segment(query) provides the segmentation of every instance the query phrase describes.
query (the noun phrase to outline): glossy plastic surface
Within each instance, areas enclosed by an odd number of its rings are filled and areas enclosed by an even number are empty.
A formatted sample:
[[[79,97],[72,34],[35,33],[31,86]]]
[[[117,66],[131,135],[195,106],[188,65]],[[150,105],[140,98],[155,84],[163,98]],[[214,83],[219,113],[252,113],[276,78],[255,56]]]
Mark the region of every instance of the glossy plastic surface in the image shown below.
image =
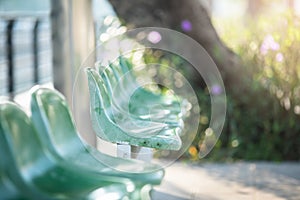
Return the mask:
[[[120,106],[128,106],[130,112],[133,116],[148,120],[160,121],[164,120],[168,123],[175,123],[181,118],[184,111],[184,107],[182,107],[183,101],[178,96],[172,95],[163,95],[157,94],[145,89],[137,83],[136,78],[133,73],[132,67],[132,63],[127,59],[122,56],[118,58],[119,64],[110,64],[107,68],[103,69],[100,67],[99,71],[111,96],[114,91],[114,95],[117,95],[121,98],[115,98],[112,100],[117,102]],[[123,103],[124,98],[129,98],[130,98],[129,105]],[[117,88],[121,80],[122,82],[121,90],[113,91]],[[130,93],[130,90],[134,90],[134,93],[129,97],[128,97],[128,93]],[[151,114],[149,116],[149,110],[151,110]]]
[[[138,120],[134,120],[126,113],[118,113],[121,115],[115,115],[112,110],[111,100],[109,94],[101,77],[94,69],[88,68],[86,71],[88,78],[90,97],[90,110],[93,127],[98,136],[105,140],[115,143],[120,143],[161,149],[172,150],[179,150],[182,144],[179,135],[180,127],[175,128],[166,123],[162,123],[150,121]],[[146,123],[150,123],[148,127]]]
[[[32,120],[41,137],[44,146],[45,146],[49,149],[51,154],[61,159],[68,160],[70,163],[80,167],[84,170],[87,170],[95,173],[95,176],[103,174],[111,176],[130,178],[138,187],[142,187],[147,184],[156,185],[161,183],[164,173],[160,166],[136,160],[132,160],[114,157],[102,153],[85,143],[81,139],[75,128],[74,121],[68,106],[64,97],[57,91],[45,88],[37,88],[33,92],[31,102]]]
[[[43,146],[34,127],[30,119],[23,110],[13,103],[6,102],[0,104],[0,139],[1,143],[0,150],[1,160],[6,160],[3,162],[1,161],[2,168],[5,169],[3,173],[17,187],[20,194],[29,199],[85,199],[89,198],[90,193],[101,188],[102,192],[101,195],[113,194],[118,199],[128,196],[128,187],[132,186],[132,182],[128,179],[104,175],[96,175],[89,171],[80,170],[72,165],[66,160],[56,158],[51,155],[45,146]],[[110,189],[115,187],[114,192]]]

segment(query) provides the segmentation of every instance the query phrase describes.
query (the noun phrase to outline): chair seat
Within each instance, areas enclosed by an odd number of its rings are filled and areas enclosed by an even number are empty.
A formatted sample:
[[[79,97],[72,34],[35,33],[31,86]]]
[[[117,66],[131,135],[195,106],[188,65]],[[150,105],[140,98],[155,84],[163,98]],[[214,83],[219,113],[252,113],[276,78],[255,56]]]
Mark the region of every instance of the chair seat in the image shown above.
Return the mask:
[[[7,169],[1,168],[0,169],[0,195],[1,199],[11,199],[26,200],[26,197],[23,195],[22,194],[11,180],[7,177],[6,170]],[[1,157],[1,161],[1,162],[5,162],[2,159],[4,157]]]
[[[179,150],[181,147],[181,140],[179,136],[180,127],[175,128],[166,123],[152,122],[156,125],[160,123],[163,128],[153,132],[148,132],[143,130],[144,126],[139,128],[138,130],[138,126],[131,127],[122,127],[122,122],[128,120],[134,120],[124,113],[123,120],[120,121],[121,123],[110,114],[112,107],[111,102],[111,98],[100,75],[99,75],[95,69],[87,68],[86,72],[87,72],[89,86],[90,98],[90,110],[93,128],[99,137],[107,141],[115,143],[128,144],[136,146],[141,146],[160,149],[171,150]],[[131,123],[135,124],[135,120],[139,123],[136,119]],[[122,128],[126,129],[127,132],[122,129]],[[129,132],[130,129],[135,130]]]
[[[131,89],[125,86],[128,80],[125,78],[120,79],[118,84],[112,89],[111,83],[108,82],[108,78],[104,78],[108,75],[102,76],[102,78],[105,85],[112,104],[111,108],[114,115],[130,117],[135,122],[142,121],[138,123],[144,123],[151,122],[154,126],[154,123],[167,125],[171,128],[179,128],[183,129],[183,125],[182,114],[180,110],[180,103],[172,103],[165,98],[161,98],[161,101],[152,101],[150,97],[145,96],[141,97],[141,93],[147,93],[151,94],[152,93],[141,88],[136,89],[136,88]],[[105,74],[105,70],[101,75]],[[141,90],[144,92],[139,92]],[[129,119],[125,121],[130,121]],[[169,102],[170,104],[166,103]]]
[[[34,127],[30,119],[23,110],[15,104],[7,102],[0,104],[0,142],[1,140],[0,152],[1,160],[3,157],[5,161],[3,164],[4,172],[19,190],[22,195],[29,199],[83,199],[88,198],[90,193],[101,188],[104,196],[106,188],[111,188],[112,186],[116,189],[115,193],[121,198],[130,195],[127,189],[133,185],[129,179],[104,175],[104,174],[95,176],[95,173],[77,168],[72,165],[67,161],[56,158],[48,152],[47,148],[43,146]],[[107,193],[111,191],[107,189]]]
[[[163,177],[164,173],[160,166],[140,161],[113,157],[102,153],[82,141],[76,130],[73,119],[65,98],[57,91],[45,88],[36,88],[33,92],[31,102],[32,120],[42,139],[43,145],[50,149],[50,153],[62,159],[67,160],[71,163],[84,169],[99,174],[105,173],[106,175],[129,178],[137,185],[141,187],[148,184],[155,185],[160,184]]]
[[[166,111],[164,116],[166,123],[170,120],[170,114],[177,117],[182,117],[182,115],[185,111],[182,105],[183,100],[179,97],[174,95],[166,95],[156,94],[141,87],[133,74],[133,64],[127,59],[121,56],[117,59],[118,63],[116,64],[111,64],[104,69],[98,63],[99,73],[102,77],[109,91],[110,95],[115,94],[113,101],[117,101],[117,104],[122,105],[124,99],[130,99],[129,103],[124,105],[125,107],[129,107],[130,113],[137,117],[142,115],[145,116],[141,119],[150,119],[150,117],[152,121],[161,121],[162,117],[161,118],[162,111]],[[155,108],[155,105],[159,105],[162,107]],[[151,117],[149,114],[149,110],[151,110]],[[119,90],[115,91],[118,87],[119,85]],[[131,89],[135,92],[132,94]],[[147,115],[149,118],[145,118]],[[172,120],[171,123],[175,123]]]

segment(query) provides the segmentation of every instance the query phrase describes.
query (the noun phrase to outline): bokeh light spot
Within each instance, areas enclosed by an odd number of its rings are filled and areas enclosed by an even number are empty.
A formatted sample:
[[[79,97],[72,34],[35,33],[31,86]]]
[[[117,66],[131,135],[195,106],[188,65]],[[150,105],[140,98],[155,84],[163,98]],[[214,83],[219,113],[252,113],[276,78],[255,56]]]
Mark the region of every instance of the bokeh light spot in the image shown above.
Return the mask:
[[[151,43],[156,44],[161,41],[162,38],[160,33],[156,31],[151,31],[148,35],[147,39],[151,42]]]
[[[197,156],[198,152],[195,146],[191,146],[189,149],[189,154],[194,157]]]
[[[276,57],[277,62],[282,62],[284,58],[282,53],[278,53],[277,52]]]
[[[188,20],[183,20],[181,23],[181,27],[183,31],[188,32],[192,30],[192,25],[190,21]]]
[[[235,147],[233,148],[238,147],[239,143],[240,142],[236,139],[232,141],[231,143],[232,147]]]
[[[219,85],[213,85],[211,89],[211,93],[214,95],[219,95],[223,92],[221,86]]]

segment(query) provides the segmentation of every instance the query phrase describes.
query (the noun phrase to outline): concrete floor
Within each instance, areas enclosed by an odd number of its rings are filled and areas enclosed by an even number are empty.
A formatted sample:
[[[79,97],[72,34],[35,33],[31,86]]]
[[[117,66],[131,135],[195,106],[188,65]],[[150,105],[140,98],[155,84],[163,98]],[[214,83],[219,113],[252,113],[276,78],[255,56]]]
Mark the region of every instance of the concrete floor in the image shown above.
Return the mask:
[[[300,163],[268,163],[264,162],[250,163],[218,164],[186,164],[177,162],[166,169],[166,175],[161,185],[155,188],[152,197],[153,200],[185,200],[189,199],[202,200],[268,200],[281,200],[285,199],[292,200],[300,200]]]

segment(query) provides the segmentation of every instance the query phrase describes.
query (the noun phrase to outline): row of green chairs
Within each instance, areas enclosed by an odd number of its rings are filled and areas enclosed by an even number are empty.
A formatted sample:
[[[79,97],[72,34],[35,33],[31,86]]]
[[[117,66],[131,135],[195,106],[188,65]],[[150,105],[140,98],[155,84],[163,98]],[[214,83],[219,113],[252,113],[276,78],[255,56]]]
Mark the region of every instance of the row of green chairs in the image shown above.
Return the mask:
[[[129,106],[129,112],[142,119],[147,120],[151,118],[152,121],[164,122],[169,123],[174,123],[178,124],[178,121],[182,122],[181,117],[184,110],[181,106],[183,102],[180,96],[172,95],[165,95],[157,94],[143,88],[137,81],[134,72],[134,67],[131,61],[122,56],[117,59],[117,64],[110,63],[104,71],[100,64],[98,71],[104,81],[111,95],[113,93],[115,97],[119,94],[123,98],[113,98],[112,101],[115,102],[115,105],[120,105],[123,107]],[[128,105],[124,104],[124,99],[130,99],[130,100]],[[128,96],[130,91],[134,91],[133,93]],[[149,109],[151,109],[151,113],[149,116]],[[113,90],[118,90],[114,92]]]
[[[184,101],[175,95],[159,95],[146,90],[138,84],[133,73],[132,66],[128,59],[121,56],[118,59],[118,65],[111,64],[107,67],[101,68],[98,71],[92,68],[86,68],[88,80],[90,96],[90,110],[93,128],[99,137],[112,143],[125,144],[142,147],[148,147],[157,149],[172,150],[179,150],[182,145],[180,134],[183,128],[183,115],[185,111],[182,106]],[[155,109],[155,105],[162,106]]]
[[[112,157],[101,153],[84,142],[79,136],[75,127],[73,119],[65,99],[59,92],[50,89],[35,87],[32,92],[31,107],[31,117],[19,106],[11,102],[0,102],[0,195],[1,199],[149,199],[149,185],[159,185],[164,175],[164,171],[154,164],[145,163],[141,161]]]

